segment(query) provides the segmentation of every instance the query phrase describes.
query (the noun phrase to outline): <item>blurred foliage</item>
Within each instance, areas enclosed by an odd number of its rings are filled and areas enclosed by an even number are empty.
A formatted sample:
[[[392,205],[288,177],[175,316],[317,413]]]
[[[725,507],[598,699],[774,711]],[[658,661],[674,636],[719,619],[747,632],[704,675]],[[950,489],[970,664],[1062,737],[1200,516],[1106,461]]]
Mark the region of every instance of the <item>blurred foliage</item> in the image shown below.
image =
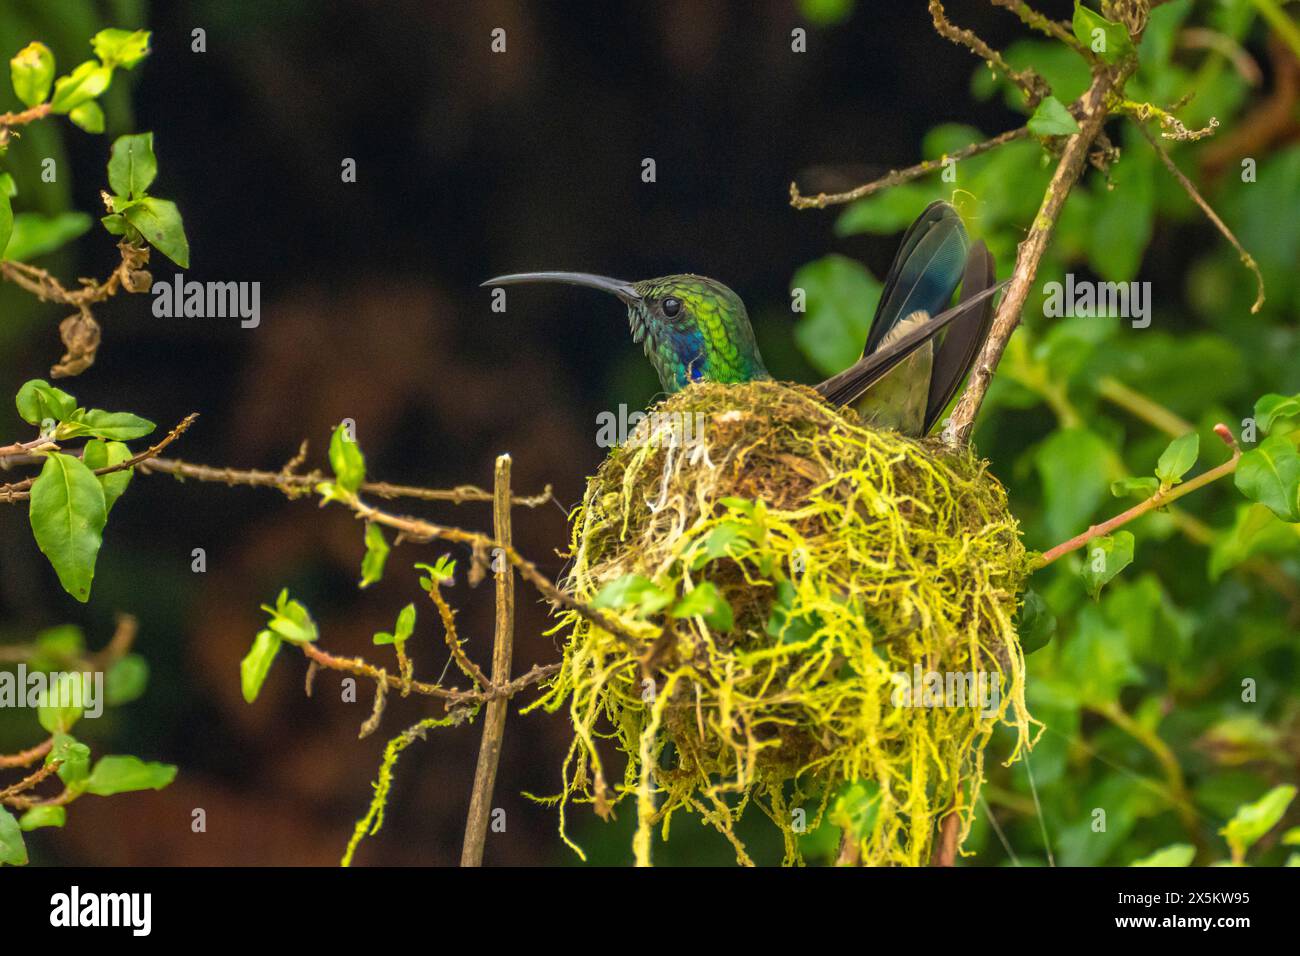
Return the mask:
[[[1111,120],[1106,129],[1121,154],[1106,172],[1090,167],[1067,201],[1023,316],[984,405],[974,439],[1008,489],[1028,546],[1045,550],[1165,488],[1227,460],[1230,452],[1211,427],[1229,424],[1246,452],[1234,481],[1218,481],[1039,571],[1021,618],[1028,634],[1029,707],[1045,727],[1029,759],[1007,767],[989,758],[986,801],[966,850],[968,863],[1097,865],[1241,861],[1280,865],[1289,855],[1267,831],[1281,820],[1288,806],[1300,759],[1300,546],[1294,418],[1300,381],[1300,214],[1300,145],[1293,133],[1256,154],[1232,149],[1242,124],[1258,123],[1261,97],[1239,60],[1257,58],[1269,74],[1298,52],[1277,41],[1248,0],[1176,1],[1153,10],[1125,96],[1176,110],[1189,130],[1219,120],[1215,134],[1199,141],[1160,141],[1260,263],[1268,299],[1254,315],[1255,280],[1167,171],[1129,118]],[[1032,66],[1050,82],[1059,103],[1038,106],[1029,137],[957,163],[955,183],[935,174],[876,194],[844,209],[834,223],[837,236],[898,233],[934,198],[952,201],[997,257],[999,278],[1010,276],[1018,242],[1032,222],[1054,166],[1051,141],[1074,123],[1064,108],[1089,82],[1088,63],[1062,43],[1044,38],[1018,40],[1006,53],[1013,67]],[[808,294],[796,341],[818,371],[833,374],[858,357],[879,290],[878,280],[853,260],[834,254],[800,268],[791,284]],[[1081,282],[1150,282],[1150,323],[1112,316],[1050,317],[1044,287],[1069,275]],[[997,132],[944,123],[932,129],[921,145],[922,158],[939,158]],[[971,84],[975,98],[1002,97],[1013,110],[1027,114],[1021,92],[980,65]],[[1187,247],[1183,233],[1198,237],[1193,258],[1173,261],[1161,246]],[[989,756],[1005,758],[1009,741],[995,739]]]

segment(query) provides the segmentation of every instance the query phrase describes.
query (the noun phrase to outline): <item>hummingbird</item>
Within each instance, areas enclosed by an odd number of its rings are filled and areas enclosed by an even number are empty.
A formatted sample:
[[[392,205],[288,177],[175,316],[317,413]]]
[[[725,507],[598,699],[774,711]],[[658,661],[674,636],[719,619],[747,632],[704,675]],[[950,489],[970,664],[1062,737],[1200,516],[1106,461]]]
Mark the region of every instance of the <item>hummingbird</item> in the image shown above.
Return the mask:
[[[1005,283],[994,284],[994,260],[982,240],[971,244],[959,215],[949,203],[938,200],[927,207],[906,232],[885,279],[861,358],[848,368],[813,387],[832,404],[855,407],[867,422],[917,437],[927,434],[955,395],[988,334],[993,314],[993,296]],[[762,359],[744,303],[734,291],[717,280],[687,273],[631,282],[580,272],[527,272],[500,276],[481,284],[485,287],[541,282],[561,283],[597,289],[614,295],[626,305],[633,341],[642,345],[666,393],[674,393],[694,382],[739,383],[772,378]],[[959,285],[962,291],[955,307],[948,306]]]

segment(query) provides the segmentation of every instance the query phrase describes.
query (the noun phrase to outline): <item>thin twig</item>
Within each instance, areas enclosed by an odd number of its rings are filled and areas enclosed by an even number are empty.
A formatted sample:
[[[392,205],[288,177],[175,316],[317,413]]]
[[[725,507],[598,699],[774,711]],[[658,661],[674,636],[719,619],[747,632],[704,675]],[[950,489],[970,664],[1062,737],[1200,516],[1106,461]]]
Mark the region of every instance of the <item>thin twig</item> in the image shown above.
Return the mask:
[[[1225,425],[1216,425],[1215,432],[1232,448],[1233,454],[1229,460],[1184,483],[1168,489],[1159,489],[1149,498],[1116,516],[1083,532],[1043,553],[1032,565],[1034,570],[1047,566],[1059,558],[1083,547],[1096,538],[1105,536],[1126,524],[1154,510],[1168,505],[1182,497],[1236,471],[1242,452]]]
[[[940,0],[929,0],[929,8],[935,30],[943,37],[958,45],[966,47],[989,64],[990,68],[1005,75],[1025,96],[1027,109],[1032,111],[1043,99],[1051,94],[1051,87],[1034,69],[1016,70],[1007,63],[1000,53],[992,48],[971,30],[957,27],[948,20]]]
[[[1265,301],[1265,288],[1262,273],[1253,257],[1245,250],[1234,234],[1186,176],[1177,166],[1164,148],[1142,122],[1136,123],[1139,130],[1169,171],[1211,222],[1236,250],[1242,262],[1254,275],[1257,287],[1256,298],[1250,310],[1252,314],[1258,314]]]
[[[927,160],[907,168],[893,171],[878,179],[845,192],[831,194],[821,193],[815,196],[805,196],[800,193],[797,183],[792,182],[790,187],[791,205],[797,209],[817,208],[853,202],[885,189],[908,182],[940,169],[948,162],[958,162],[1028,136],[1030,130],[1023,126],[1006,132],[983,142],[972,144],[937,159]]]
[[[0,769],[6,769],[26,767],[45,757],[53,747],[53,738],[51,737],[40,744],[28,749],[12,755],[6,755],[0,754]]]
[[[149,473],[168,474],[178,478],[221,483],[231,486],[265,487],[276,488],[293,497],[309,494],[326,476],[320,471],[298,474],[284,470],[277,472],[258,470],[245,470],[191,463],[173,459],[156,459],[140,470]],[[492,493],[476,486],[464,485],[449,489],[435,489],[381,482],[366,482],[359,490],[387,499],[406,498],[431,501],[443,501],[455,504],[493,501]],[[553,497],[551,485],[547,485],[540,494],[512,497],[512,505],[533,508],[550,502]]]
[[[992,328],[974,365],[966,388],[943,432],[944,440],[951,445],[967,444],[978,412],[1005,347],[1017,325],[1058,218],[1068,196],[1083,170],[1090,148],[1108,117],[1107,98],[1136,67],[1135,59],[1130,57],[1117,66],[1099,69],[1080,101],[1080,130],[1067,140],[1031,229],[1020,245],[1011,282],[1000,303]]]
[[[481,867],[491,809],[491,804],[502,745],[508,706],[507,698],[498,698],[488,702],[468,814],[461,866]],[[496,569],[496,607],[492,673],[492,684],[497,687],[508,682],[512,659],[514,622],[514,568],[508,564]],[[510,474],[510,455],[501,455],[496,462],[494,480],[494,537],[508,547],[512,542]]]
[[[102,467],[94,470],[96,477],[129,469],[150,460],[184,434],[199,417],[199,413],[195,412],[189,414],[170,431],[161,441],[141,452],[119,463]],[[0,486],[0,502],[8,503],[30,499],[30,489],[37,479],[33,476],[20,481]]]

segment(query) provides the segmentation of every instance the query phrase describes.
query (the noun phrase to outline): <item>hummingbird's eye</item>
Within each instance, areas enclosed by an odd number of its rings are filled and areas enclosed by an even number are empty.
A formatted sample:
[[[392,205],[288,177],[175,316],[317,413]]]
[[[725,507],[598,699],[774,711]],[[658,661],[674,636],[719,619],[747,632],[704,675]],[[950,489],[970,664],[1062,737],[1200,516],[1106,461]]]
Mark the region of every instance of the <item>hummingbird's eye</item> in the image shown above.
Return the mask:
[[[672,297],[668,297],[663,300],[661,304],[662,311],[665,316],[671,318],[675,317],[680,313],[682,304],[679,299]]]

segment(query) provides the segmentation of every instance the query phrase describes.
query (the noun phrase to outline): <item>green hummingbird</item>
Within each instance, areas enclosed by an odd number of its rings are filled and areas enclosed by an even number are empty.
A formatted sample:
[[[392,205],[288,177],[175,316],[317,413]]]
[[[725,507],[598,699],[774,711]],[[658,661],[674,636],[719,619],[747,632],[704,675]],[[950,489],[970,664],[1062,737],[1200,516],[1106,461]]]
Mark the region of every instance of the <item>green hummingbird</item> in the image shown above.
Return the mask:
[[[994,284],[994,260],[981,240],[971,245],[959,215],[949,203],[938,201],[931,204],[908,229],[886,277],[861,360],[814,388],[837,405],[854,405],[867,421],[917,437],[927,433],[955,395],[988,333],[993,315],[993,295],[1006,283]],[[687,274],[630,282],[587,273],[567,272],[531,272],[499,276],[482,284],[487,287],[536,282],[554,282],[594,288],[614,295],[626,304],[633,341],[642,344],[666,392],[673,393],[694,382],[739,383],[772,378],[764,365],[744,303],[734,291],[714,279]],[[947,307],[960,283],[962,293],[955,307]]]

